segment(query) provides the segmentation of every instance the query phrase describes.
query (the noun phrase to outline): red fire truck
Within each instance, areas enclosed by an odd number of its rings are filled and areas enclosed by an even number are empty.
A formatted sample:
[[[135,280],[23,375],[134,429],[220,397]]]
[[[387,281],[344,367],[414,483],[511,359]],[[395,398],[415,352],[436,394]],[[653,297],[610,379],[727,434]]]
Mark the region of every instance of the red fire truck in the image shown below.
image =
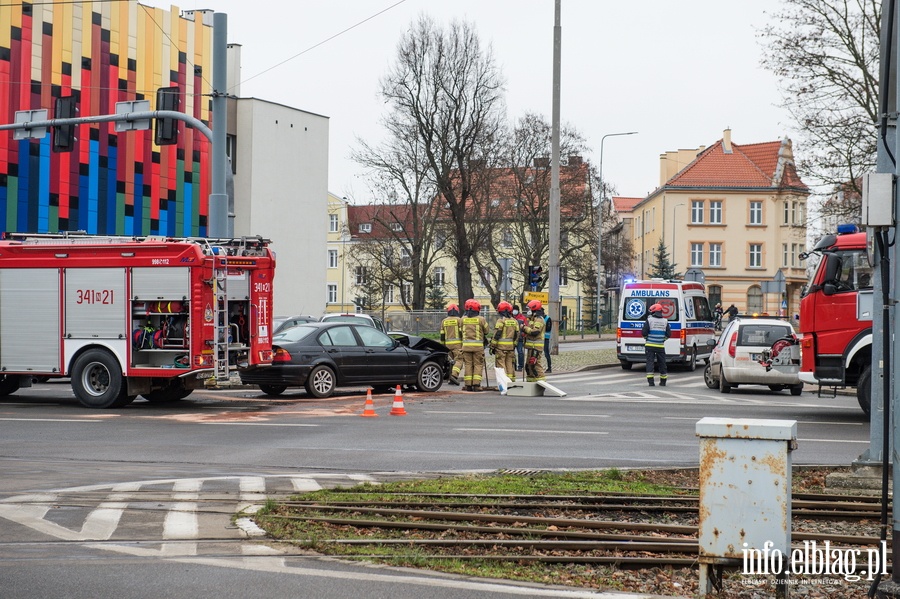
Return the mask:
[[[840,225],[837,234],[824,235],[808,254],[821,254],[821,259],[810,278],[800,301],[800,321],[799,325],[801,362],[800,377],[803,382],[836,388],[856,387],[859,405],[868,416],[871,402],[872,299],[873,269],[868,259],[866,233],[859,233],[855,225]]]
[[[55,235],[10,234],[0,241],[0,396],[7,396],[39,377],[69,377],[77,399],[88,408],[124,407],[140,395],[152,403],[181,400],[193,390],[228,378],[235,370],[272,364],[272,351],[270,330],[275,259],[267,239],[249,237],[232,239],[103,237],[71,233]]]

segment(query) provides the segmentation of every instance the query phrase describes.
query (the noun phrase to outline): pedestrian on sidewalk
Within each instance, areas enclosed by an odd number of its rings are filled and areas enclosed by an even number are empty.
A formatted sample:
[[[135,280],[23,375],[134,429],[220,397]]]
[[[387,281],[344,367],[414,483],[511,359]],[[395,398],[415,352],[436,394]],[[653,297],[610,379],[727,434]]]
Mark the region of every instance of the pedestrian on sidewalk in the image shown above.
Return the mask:
[[[665,346],[665,340],[671,336],[671,330],[668,320],[663,317],[663,309],[662,304],[656,303],[649,307],[649,315],[642,328],[642,335],[645,339],[646,375],[649,386],[655,386],[654,377],[654,366],[658,366],[660,374],[660,386],[666,386],[667,380],[667,368]]]
[[[546,373],[552,373],[552,365],[550,349],[551,341],[551,335],[553,324],[551,317],[546,313],[544,316],[545,325],[544,338],[544,354],[547,364]]]

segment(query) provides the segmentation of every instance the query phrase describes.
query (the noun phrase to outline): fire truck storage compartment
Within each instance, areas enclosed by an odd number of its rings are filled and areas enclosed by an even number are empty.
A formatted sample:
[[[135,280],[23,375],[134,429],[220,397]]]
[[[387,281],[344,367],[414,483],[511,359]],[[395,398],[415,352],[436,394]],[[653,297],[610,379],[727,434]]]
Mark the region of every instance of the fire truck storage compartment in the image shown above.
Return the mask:
[[[0,358],[0,370],[16,372],[28,371],[45,372],[58,372],[61,340],[59,309],[59,269],[0,269]]]
[[[190,321],[189,310],[190,284],[190,269],[183,267],[134,267],[131,274],[132,301],[131,305],[132,365],[139,367],[172,367],[176,357],[189,352]],[[142,334],[146,336],[145,342],[138,341]]]
[[[71,268],[64,271],[65,291],[65,325],[64,336],[68,339],[127,339],[128,335],[125,316],[127,308],[127,300],[124,268]]]

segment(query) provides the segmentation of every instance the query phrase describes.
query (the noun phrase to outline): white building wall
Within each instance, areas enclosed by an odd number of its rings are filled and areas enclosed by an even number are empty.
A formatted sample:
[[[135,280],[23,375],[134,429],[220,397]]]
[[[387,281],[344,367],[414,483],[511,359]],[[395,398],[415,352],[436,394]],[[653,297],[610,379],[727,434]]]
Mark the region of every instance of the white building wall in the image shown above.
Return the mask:
[[[325,312],[326,286],[327,198],[329,119],[325,117],[256,98],[238,98],[236,116],[236,172],[234,176],[235,204],[234,232],[236,236],[259,235],[272,240],[277,256],[274,302],[275,313],[279,315],[311,314],[318,315]]]

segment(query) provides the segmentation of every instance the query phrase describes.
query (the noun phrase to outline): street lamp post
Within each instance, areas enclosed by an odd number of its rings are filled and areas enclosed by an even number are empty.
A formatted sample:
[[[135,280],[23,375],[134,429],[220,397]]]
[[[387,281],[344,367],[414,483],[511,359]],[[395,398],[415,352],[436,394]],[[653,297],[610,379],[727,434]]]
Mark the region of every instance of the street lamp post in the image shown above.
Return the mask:
[[[597,259],[597,274],[596,307],[597,331],[599,336],[601,329],[601,321],[600,312],[601,306],[602,270],[602,233],[603,211],[603,204],[605,193],[605,188],[603,180],[603,154],[604,142],[607,137],[618,136],[633,135],[639,133],[635,131],[625,132],[606,134],[601,137],[601,142],[598,175],[600,184],[600,198],[598,202],[598,236]]]

